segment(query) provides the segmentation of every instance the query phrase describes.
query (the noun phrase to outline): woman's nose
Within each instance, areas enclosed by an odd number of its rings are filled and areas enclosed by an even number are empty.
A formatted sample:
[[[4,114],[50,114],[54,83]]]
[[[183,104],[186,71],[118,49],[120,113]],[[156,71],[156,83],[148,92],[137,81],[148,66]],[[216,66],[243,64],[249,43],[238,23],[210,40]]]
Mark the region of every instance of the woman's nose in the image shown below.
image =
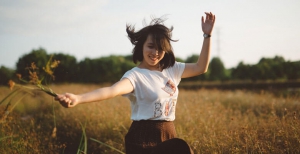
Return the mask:
[[[154,49],[150,52],[152,52],[152,54],[157,55],[158,54],[158,50]]]

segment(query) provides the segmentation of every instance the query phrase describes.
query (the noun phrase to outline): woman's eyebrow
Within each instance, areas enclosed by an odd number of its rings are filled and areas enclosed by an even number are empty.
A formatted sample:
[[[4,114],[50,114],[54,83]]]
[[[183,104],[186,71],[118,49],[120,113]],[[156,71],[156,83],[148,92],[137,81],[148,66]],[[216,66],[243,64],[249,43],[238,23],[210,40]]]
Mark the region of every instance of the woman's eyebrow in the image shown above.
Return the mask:
[[[154,43],[150,42],[146,44],[150,45],[154,45]]]

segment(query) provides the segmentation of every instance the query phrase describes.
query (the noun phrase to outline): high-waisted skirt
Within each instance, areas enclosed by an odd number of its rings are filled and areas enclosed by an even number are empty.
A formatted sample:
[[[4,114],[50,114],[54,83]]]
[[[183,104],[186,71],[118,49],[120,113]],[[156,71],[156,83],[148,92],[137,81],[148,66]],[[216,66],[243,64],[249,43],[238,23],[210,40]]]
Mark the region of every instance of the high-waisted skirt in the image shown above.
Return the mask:
[[[156,147],[159,143],[163,143],[162,142],[176,137],[176,132],[174,124],[172,121],[167,121],[147,120],[143,120],[141,121],[133,121],[130,127],[128,132],[125,137],[125,142],[126,154],[150,154],[154,147]]]

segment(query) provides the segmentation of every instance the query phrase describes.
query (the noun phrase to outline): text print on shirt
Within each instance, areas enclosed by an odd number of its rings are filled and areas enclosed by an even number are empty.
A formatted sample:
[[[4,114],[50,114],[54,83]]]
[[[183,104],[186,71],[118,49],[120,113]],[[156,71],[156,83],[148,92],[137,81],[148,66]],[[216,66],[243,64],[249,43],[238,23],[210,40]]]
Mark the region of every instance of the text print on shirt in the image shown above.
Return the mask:
[[[161,104],[160,102],[156,102],[155,105],[154,114],[154,118],[159,117],[162,115]]]
[[[163,112],[165,116],[167,116],[173,112],[175,112],[175,108],[177,99],[169,98],[171,99],[166,100],[163,104],[165,104],[165,108],[163,108],[162,104],[163,103],[157,102],[155,103],[154,116],[154,118],[160,117],[162,114]]]
[[[170,100],[166,102],[165,111],[164,110],[165,116],[167,116],[171,113],[176,111],[175,110],[176,99],[174,99],[170,98]]]

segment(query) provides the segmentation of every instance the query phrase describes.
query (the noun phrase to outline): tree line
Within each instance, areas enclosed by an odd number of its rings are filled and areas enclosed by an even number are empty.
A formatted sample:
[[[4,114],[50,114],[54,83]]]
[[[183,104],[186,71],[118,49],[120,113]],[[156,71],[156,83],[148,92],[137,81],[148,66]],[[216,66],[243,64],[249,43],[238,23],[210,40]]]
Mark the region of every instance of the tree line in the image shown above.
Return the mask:
[[[15,71],[4,66],[0,67],[0,85],[6,85],[10,79],[16,78],[15,74],[22,74],[23,78],[29,76],[28,68],[33,61],[38,68],[42,69],[46,64],[50,58],[51,55],[54,59],[60,61],[59,66],[54,70],[55,79],[54,83],[110,83],[118,81],[126,71],[136,66],[132,61],[132,55],[123,56],[113,55],[105,57],[93,58],[95,59],[87,58],[78,62],[74,56],[60,53],[54,54],[48,54],[45,49],[41,48],[39,49],[33,50],[29,53],[21,56],[16,64],[16,68]],[[300,79],[300,61],[285,61],[283,57],[279,56],[275,56],[274,58],[261,58],[258,63],[252,65],[241,62],[235,68],[225,69],[223,63],[219,57],[213,57],[210,62],[208,72],[196,77],[185,79],[182,81],[218,81],[237,80],[241,81],[248,80],[254,81],[263,80],[280,80],[287,81]],[[184,60],[180,58],[176,58],[177,61],[189,63],[198,61],[198,55],[192,55]],[[39,74],[43,74],[43,70],[39,70]]]

